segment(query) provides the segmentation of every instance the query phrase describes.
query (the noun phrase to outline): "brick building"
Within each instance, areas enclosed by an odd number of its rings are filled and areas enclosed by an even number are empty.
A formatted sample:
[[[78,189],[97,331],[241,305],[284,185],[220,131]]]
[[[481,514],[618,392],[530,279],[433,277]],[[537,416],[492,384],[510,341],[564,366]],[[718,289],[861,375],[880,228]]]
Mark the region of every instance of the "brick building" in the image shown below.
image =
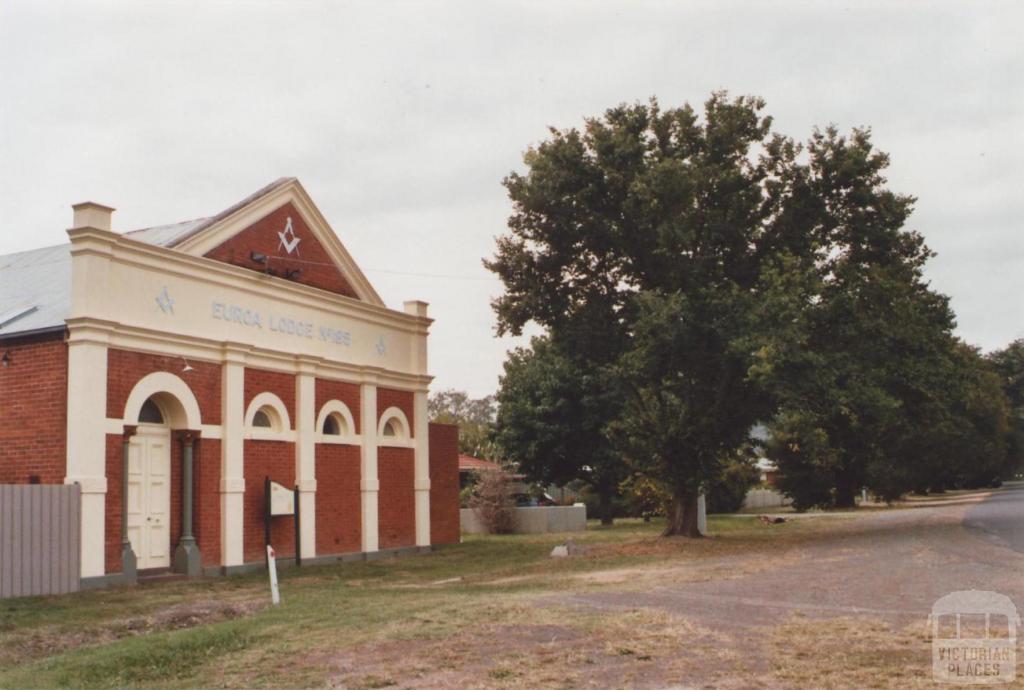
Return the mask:
[[[305,563],[459,541],[457,430],[427,420],[427,304],[411,300],[398,312],[383,303],[297,180],[287,177],[212,217],[120,234],[111,231],[112,209],[94,203],[76,204],[68,244],[0,257],[0,484],[78,483],[82,494],[81,578],[84,586],[131,580],[134,570],[228,573],[260,566],[264,556],[265,478],[299,492],[301,557]],[[270,540],[281,557],[295,556],[295,524],[292,518],[273,518]]]

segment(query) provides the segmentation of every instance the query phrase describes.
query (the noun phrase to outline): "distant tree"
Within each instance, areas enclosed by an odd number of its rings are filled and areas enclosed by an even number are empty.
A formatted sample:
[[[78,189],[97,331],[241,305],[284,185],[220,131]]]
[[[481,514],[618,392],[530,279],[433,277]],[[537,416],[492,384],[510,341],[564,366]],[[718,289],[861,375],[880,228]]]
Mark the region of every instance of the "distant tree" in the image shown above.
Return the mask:
[[[621,455],[612,446],[605,433],[608,420],[615,417],[619,406],[614,391],[600,371],[586,369],[576,360],[565,355],[547,337],[532,338],[530,348],[519,348],[511,352],[505,364],[497,399],[499,405],[494,439],[504,456],[532,481],[561,485],[577,480],[585,481],[599,497],[599,516],[604,524],[612,523],[612,500],[626,471]]]
[[[1024,470],[1024,339],[1018,339],[1002,349],[991,353],[987,358],[993,365],[1010,406],[1010,429],[1008,441],[1008,475],[1016,471]]]
[[[943,377],[948,376],[954,320],[947,298],[931,290],[923,276],[923,265],[932,256],[919,234],[902,229],[915,199],[888,191],[883,174],[889,157],[873,149],[867,130],[856,130],[847,138],[831,128],[814,134],[807,147],[808,160],[792,202],[808,211],[805,219],[814,251],[801,257],[792,283],[803,307],[794,313],[796,326],[782,325],[791,333],[782,352],[756,373],[774,393],[780,408],[774,419],[768,452],[780,469],[779,487],[793,498],[798,509],[818,505],[853,506],[856,493],[865,485],[888,498],[907,490],[928,460],[927,438],[918,432],[943,418],[948,401],[943,400]]]
[[[499,457],[491,439],[491,435],[496,413],[495,398],[491,396],[475,399],[470,397],[466,392],[453,389],[446,389],[432,394],[428,401],[428,410],[431,421],[457,425],[459,429],[459,449],[460,453],[484,459],[495,460]]]

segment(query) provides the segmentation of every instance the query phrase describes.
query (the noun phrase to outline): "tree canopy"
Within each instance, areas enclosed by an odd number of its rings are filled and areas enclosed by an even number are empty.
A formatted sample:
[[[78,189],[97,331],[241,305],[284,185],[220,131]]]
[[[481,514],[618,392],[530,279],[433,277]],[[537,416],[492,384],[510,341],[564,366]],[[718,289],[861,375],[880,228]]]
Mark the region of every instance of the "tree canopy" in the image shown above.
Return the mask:
[[[619,483],[626,476],[626,467],[605,433],[609,419],[616,417],[617,401],[616,392],[599,369],[587,368],[581,360],[566,356],[549,338],[532,338],[530,347],[513,350],[506,361],[498,395],[499,410],[493,439],[507,459],[515,463],[518,470],[534,481],[563,485],[578,479],[590,485],[599,497],[602,522],[612,523],[611,502]]]
[[[968,394],[990,386],[982,373],[968,374],[976,362],[958,348],[947,298],[930,289],[921,272],[931,254],[919,234],[903,229],[915,200],[886,188],[887,156],[873,148],[869,130],[815,130],[804,145],[774,132],[761,99],[717,92],[706,101],[701,114],[688,105],[663,110],[657,101],[618,106],[585,121],[584,129],[550,130],[550,137],[525,153],[526,172],[510,174],[504,182],[513,205],[508,234],[499,238],[495,257],[484,264],[504,281],[505,293],[494,302],[499,332],[518,334],[531,320],[546,329],[544,344],[571,362],[550,375],[568,377],[585,374],[616,395],[594,397],[608,404],[588,409],[592,431],[606,436],[632,469],[663,483],[674,498],[666,533],[696,535],[696,496],[720,479],[726,466],[743,456],[754,423],[773,421],[775,455],[794,492],[809,488],[800,501],[846,503],[869,480],[887,495],[921,480],[922,468],[936,472],[935,454],[923,426],[946,419],[951,429],[975,413],[970,429],[997,428],[998,408]],[[580,403],[585,387],[561,382],[546,384]],[[953,370],[964,375],[955,391],[945,384]],[[531,357],[522,351],[513,356],[513,370]],[[547,420],[538,406],[534,422]]]

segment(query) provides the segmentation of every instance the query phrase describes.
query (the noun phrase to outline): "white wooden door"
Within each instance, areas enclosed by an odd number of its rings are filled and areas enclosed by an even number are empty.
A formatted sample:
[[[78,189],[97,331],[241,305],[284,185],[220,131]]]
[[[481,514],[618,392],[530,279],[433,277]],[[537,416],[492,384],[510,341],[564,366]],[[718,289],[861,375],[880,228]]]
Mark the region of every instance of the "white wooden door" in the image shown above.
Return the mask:
[[[140,424],[135,435],[131,437],[129,449],[128,514],[128,535],[140,569],[170,567],[170,516],[169,512],[170,496],[170,435],[168,427]]]

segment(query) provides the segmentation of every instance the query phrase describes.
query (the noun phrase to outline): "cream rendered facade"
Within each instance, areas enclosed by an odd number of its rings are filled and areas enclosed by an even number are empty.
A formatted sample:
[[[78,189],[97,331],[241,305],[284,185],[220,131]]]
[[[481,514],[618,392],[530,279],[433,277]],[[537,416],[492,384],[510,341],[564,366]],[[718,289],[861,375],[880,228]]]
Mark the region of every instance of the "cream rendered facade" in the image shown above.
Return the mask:
[[[415,545],[430,545],[430,491],[427,392],[431,378],[427,373],[427,304],[407,301],[403,312],[386,308],[297,181],[292,180],[245,204],[170,250],[110,231],[111,210],[95,204],[78,205],[71,231],[71,306],[67,326],[68,363],[66,483],[79,483],[82,491],[81,577],[103,577],[107,480],[105,462],[107,437],[138,423],[141,405],[154,394],[166,394],[178,401],[174,425],[220,441],[220,564],[226,568],[243,565],[243,499],[246,483],[260,480],[244,476],[243,443],[258,432],[245,422],[244,371],[248,367],[295,376],[295,413],[276,437],[295,443],[295,474],[301,497],[301,557],[316,557],[316,450],[325,411],[316,409],[315,384],[318,376],[360,385],[361,433],[344,439],[360,447],[360,502],[363,552],[378,551],[378,448],[383,445],[411,447],[414,453]],[[359,295],[360,300],[268,276],[205,257],[205,253],[286,203],[292,203]],[[195,397],[181,379],[168,372],[154,373],[137,382],[120,416],[107,416],[108,352],[111,348],[182,357],[184,362],[206,362],[221,365],[221,423],[203,421]],[[411,391],[414,402],[413,434],[386,436],[377,415],[377,386]]]

